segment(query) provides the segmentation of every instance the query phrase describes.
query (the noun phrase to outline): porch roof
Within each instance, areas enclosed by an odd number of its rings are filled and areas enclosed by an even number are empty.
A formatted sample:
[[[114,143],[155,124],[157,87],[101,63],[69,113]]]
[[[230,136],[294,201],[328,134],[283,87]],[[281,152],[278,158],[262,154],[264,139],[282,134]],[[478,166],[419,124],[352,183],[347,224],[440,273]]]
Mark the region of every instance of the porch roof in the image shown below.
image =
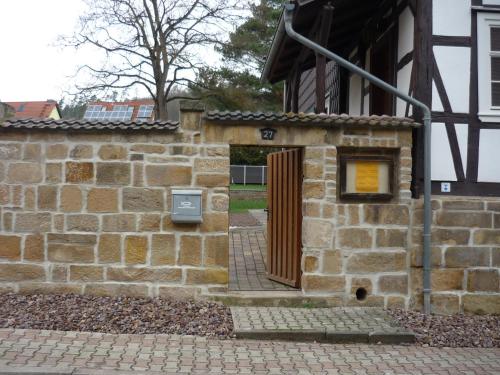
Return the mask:
[[[358,126],[362,127],[371,126],[390,128],[399,128],[420,127],[422,124],[415,122],[412,118],[373,115],[367,116],[354,116],[346,114],[327,114],[323,113],[319,114],[311,113],[257,112],[229,111],[210,111],[205,114],[205,119],[215,122],[226,123],[254,123],[284,125],[321,126],[333,127],[345,125],[354,127]]]
[[[324,5],[330,3],[334,8],[330,31],[326,48],[344,57],[360,41],[363,29],[370,18],[383,11],[381,5],[385,0],[295,0],[296,5],[293,18],[293,27],[299,33],[309,38],[314,38],[315,28],[319,27],[320,16]],[[283,13],[282,13],[262,74],[261,79],[274,83],[285,79],[292,67],[296,64],[303,46],[299,43],[289,38],[285,31]],[[308,51],[305,55],[301,56],[300,67],[302,71],[313,67],[315,62],[313,51]]]
[[[5,120],[2,124],[0,121],[0,130],[9,129],[51,130],[80,130],[84,131],[113,130],[140,131],[156,130],[157,131],[174,131],[179,127],[179,122],[175,121],[109,121],[97,120],[99,121],[63,119],[57,120],[48,118],[42,119],[31,118],[25,119],[14,119]]]

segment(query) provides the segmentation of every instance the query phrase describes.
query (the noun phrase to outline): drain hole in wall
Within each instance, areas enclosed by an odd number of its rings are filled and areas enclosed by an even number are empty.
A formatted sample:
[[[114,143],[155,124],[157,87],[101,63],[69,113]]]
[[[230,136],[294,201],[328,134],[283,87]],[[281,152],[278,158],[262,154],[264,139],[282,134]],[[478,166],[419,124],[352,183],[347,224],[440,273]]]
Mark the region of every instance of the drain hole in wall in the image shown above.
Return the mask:
[[[366,299],[367,295],[367,292],[365,288],[358,288],[356,291],[356,296],[357,300],[361,301]]]

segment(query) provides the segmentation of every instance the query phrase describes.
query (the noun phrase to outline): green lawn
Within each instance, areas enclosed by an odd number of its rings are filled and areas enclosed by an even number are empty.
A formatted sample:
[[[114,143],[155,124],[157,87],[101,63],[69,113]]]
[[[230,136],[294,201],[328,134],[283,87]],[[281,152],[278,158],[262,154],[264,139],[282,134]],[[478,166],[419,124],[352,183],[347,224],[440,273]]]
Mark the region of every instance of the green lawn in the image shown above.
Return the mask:
[[[230,186],[230,190],[243,190],[262,191],[266,191],[266,185],[254,184],[245,184],[247,185],[239,184],[231,184]]]
[[[242,213],[246,212],[250,209],[263,209],[267,207],[267,200],[265,199],[243,200],[231,199],[230,202],[230,212],[233,213]]]

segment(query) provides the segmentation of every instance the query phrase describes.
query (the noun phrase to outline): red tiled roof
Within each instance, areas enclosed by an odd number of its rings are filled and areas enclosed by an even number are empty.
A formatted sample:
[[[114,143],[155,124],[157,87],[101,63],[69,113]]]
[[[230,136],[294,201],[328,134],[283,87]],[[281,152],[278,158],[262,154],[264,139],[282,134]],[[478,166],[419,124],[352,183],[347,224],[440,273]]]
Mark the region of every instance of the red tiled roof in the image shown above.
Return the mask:
[[[60,112],[57,102],[50,100],[45,101],[34,101],[12,102],[4,102],[14,108],[16,112],[14,116],[16,118],[48,118],[54,109],[55,107]]]
[[[135,100],[116,102],[109,102],[101,101],[89,102],[86,106],[95,105],[100,105],[106,108],[106,112],[114,109],[112,108],[117,105],[123,105],[130,106],[134,107],[134,108],[131,120],[136,120],[140,105],[155,105],[154,100],[150,99],[139,99]],[[151,119],[151,121],[154,117],[154,112],[153,112]]]

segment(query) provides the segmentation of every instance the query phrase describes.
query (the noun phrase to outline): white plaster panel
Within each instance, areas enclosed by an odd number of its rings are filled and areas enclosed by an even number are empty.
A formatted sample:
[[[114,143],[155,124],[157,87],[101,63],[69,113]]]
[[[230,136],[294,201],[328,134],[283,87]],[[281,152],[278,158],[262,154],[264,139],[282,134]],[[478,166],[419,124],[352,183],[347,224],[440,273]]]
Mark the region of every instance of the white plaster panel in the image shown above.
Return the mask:
[[[470,36],[471,30],[471,0],[433,0],[433,34],[436,35],[459,36]]]
[[[479,154],[478,177],[478,182],[500,182],[500,129],[480,129]]]
[[[450,47],[436,46],[433,49],[437,63],[452,109],[453,113],[469,113],[469,97],[470,75],[470,48],[466,47]]]
[[[431,180],[448,181],[455,181],[457,180],[455,172],[451,150],[446,131],[445,124],[443,123],[432,123],[431,158]]]
[[[464,172],[466,175],[468,148],[468,124],[462,124],[455,124],[455,129],[457,136],[458,144]]]
[[[500,0],[483,0],[483,5],[500,5]]]
[[[363,106],[363,115],[368,115],[370,112],[370,93],[366,94],[364,99]]]
[[[414,62],[410,62],[400,70],[397,74],[397,88],[403,92],[407,94],[409,91],[410,86],[411,74],[413,63]],[[398,98],[396,101],[396,116],[405,116],[406,102]],[[410,105],[410,116],[412,112],[412,107]]]
[[[409,7],[406,7],[404,11],[400,14],[399,18],[398,33],[398,61],[408,53],[413,51],[414,35],[414,18]]]
[[[351,75],[349,83],[349,114],[355,116],[360,115],[361,101],[361,78],[356,75]]]
[[[435,84],[434,80],[433,79],[432,86],[432,110],[434,111],[443,112],[444,110],[440,97]]]

